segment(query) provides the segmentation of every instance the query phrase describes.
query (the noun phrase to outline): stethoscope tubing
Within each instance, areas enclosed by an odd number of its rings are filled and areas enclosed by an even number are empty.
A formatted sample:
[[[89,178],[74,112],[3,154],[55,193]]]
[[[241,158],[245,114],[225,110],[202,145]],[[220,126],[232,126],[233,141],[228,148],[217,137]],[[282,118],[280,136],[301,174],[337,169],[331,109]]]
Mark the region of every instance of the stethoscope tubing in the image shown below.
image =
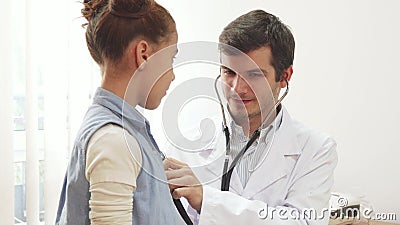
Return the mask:
[[[187,213],[181,201],[179,200],[181,199],[173,199],[174,204],[182,218],[187,225],[193,225],[193,223]]]

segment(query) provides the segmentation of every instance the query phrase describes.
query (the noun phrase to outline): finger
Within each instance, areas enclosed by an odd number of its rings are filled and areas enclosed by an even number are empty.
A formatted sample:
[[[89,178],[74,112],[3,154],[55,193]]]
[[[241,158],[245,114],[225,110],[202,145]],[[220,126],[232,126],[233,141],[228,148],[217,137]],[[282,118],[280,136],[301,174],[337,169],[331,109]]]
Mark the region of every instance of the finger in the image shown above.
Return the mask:
[[[184,186],[172,184],[173,183],[168,183],[169,188],[171,193],[172,194],[175,189],[179,188],[184,187]]]
[[[177,183],[180,181],[175,181],[177,180],[170,182],[168,184],[171,194],[172,194],[173,191],[178,188],[186,187],[187,186],[180,183]]]
[[[175,199],[180,199],[181,197],[185,197],[188,201],[191,206],[200,213],[202,202],[203,198],[202,189],[186,187],[182,187],[184,188],[179,188],[175,189],[172,193],[172,197]]]
[[[168,184],[170,187],[170,189],[174,189],[180,187],[191,187],[201,185],[200,181],[192,174],[189,173],[189,174],[184,171],[181,173],[182,172],[173,173],[176,171],[166,171],[166,173]]]
[[[181,187],[183,188],[178,188],[173,191],[172,193],[172,197],[175,199],[180,199],[182,197],[186,197],[188,195],[188,191],[185,189],[189,189],[186,187]]]
[[[172,158],[168,157],[170,158],[165,158],[167,159],[173,163],[179,165],[183,167],[188,167],[188,164],[185,163],[176,159]]]
[[[196,186],[201,185],[200,183],[195,177],[191,176],[185,176],[181,177],[175,178],[168,180],[168,184],[174,188],[171,189],[174,189],[180,187],[192,187]]]
[[[177,169],[179,169],[182,167],[179,165],[174,163],[168,159],[167,158],[163,160],[163,167],[165,171]]]
[[[168,180],[169,180],[186,176],[192,176],[193,174],[190,169],[184,168],[180,168],[182,169],[170,170],[166,170],[165,172],[167,179]]]
[[[164,170],[167,170],[165,171],[172,169],[179,169],[183,167],[188,167],[188,165],[181,162],[177,160],[170,158],[165,158],[163,161],[163,166]]]
[[[164,170],[167,171],[169,168],[169,163],[170,163],[166,157],[162,162]]]

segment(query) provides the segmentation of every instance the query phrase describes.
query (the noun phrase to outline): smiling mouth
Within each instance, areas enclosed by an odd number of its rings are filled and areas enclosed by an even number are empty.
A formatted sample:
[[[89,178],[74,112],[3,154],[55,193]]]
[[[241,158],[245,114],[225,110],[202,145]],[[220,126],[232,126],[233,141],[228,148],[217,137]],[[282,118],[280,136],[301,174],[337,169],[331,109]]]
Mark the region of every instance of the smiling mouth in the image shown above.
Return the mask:
[[[252,100],[241,99],[239,98],[240,99],[235,98],[231,98],[232,102],[236,104],[244,104],[245,105],[251,102]]]

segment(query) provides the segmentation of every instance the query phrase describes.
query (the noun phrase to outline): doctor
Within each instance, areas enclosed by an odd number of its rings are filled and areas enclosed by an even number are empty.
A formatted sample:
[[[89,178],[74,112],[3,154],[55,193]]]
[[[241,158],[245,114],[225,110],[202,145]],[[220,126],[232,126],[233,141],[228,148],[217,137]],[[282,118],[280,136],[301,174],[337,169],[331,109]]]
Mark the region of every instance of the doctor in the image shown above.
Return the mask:
[[[224,224],[328,224],[330,191],[333,184],[333,173],[337,162],[336,143],[332,138],[325,134],[307,127],[291,118],[285,107],[279,105],[271,118],[261,130],[260,136],[250,147],[236,165],[232,174],[229,191],[221,191],[221,180],[224,163],[225,151],[224,134],[220,133],[212,144],[195,154],[177,150],[168,150],[171,157],[164,161],[164,166],[173,198],[185,197],[190,205],[188,212],[194,222],[205,225]],[[295,42],[291,32],[277,17],[261,10],[255,10],[241,16],[225,27],[219,38],[220,43],[235,47],[241,51],[259,67],[255,69],[238,54],[221,49],[221,78],[224,84],[222,89],[226,99],[229,113],[228,126],[231,135],[229,161],[230,163],[248,141],[249,137],[258,129],[271,109],[271,104],[268,104],[268,95],[277,102],[281,89],[285,88],[292,75]]]

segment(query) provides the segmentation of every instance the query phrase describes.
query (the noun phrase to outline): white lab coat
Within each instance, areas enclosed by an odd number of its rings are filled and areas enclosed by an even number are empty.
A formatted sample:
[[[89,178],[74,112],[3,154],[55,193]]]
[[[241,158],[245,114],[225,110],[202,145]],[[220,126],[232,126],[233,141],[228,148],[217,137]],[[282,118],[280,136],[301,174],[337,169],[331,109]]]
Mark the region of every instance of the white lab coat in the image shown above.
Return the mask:
[[[225,148],[224,145],[225,139],[222,132],[217,133],[212,144],[198,152],[177,151],[172,148],[168,148],[168,155],[191,165],[195,173],[203,184],[203,199],[201,212],[198,219],[200,225],[243,224],[255,225],[260,224],[328,224],[329,216],[328,210],[329,206],[330,191],[333,184],[333,172],[337,163],[336,142],[327,135],[309,128],[291,119],[286,109],[282,107],[283,112],[281,125],[275,134],[274,141],[268,154],[264,160],[260,160],[260,166],[252,173],[244,189],[235,170],[232,175],[229,192],[220,191],[221,178]],[[312,213],[307,209],[314,209],[317,216],[321,217],[324,212],[324,217],[310,220],[301,214],[302,210],[308,212],[306,216]],[[211,140],[198,140],[205,143]]]

